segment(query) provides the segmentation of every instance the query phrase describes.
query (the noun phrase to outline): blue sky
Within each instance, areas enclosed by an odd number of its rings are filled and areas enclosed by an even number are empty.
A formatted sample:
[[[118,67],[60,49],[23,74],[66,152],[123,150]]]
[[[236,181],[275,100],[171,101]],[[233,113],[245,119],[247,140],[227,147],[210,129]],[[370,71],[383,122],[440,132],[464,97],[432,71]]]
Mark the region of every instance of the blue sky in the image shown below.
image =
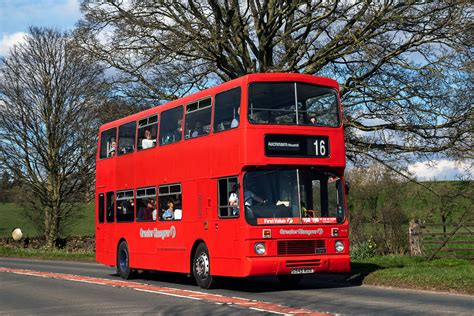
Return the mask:
[[[79,0],[0,0],[0,56],[5,56],[12,45],[21,40],[28,31],[29,26],[40,26],[56,28],[63,30],[72,29],[81,17],[81,13],[79,7]]]
[[[21,41],[27,33],[29,26],[40,26],[54,28],[61,30],[67,30],[72,29],[81,17],[80,6],[80,0],[0,0],[0,57],[7,55],[10,47]],[[472,164],[466,163],[458,163],[448,160],[440,160],[434,165],[429,166],[425,163],[418,162],[409,166],[409,171],[416,175],[419,180],[429,180],[436,179],[440,180],[453,179],[467,174],[466,169],[473,171]]]

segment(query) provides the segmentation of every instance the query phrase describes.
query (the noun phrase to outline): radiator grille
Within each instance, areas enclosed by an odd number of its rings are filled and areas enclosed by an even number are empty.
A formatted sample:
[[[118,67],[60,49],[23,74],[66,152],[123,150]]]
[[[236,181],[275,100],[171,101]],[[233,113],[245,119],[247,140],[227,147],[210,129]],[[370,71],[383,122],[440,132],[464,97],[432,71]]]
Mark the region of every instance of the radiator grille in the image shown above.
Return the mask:
[[[290,260],[286,262],[286,267],[289,268],[304,268],[319,267],[321,264],[321,260],[317,259],[315,260]]]
[[[315,254],[326,253],[325,240],[279,240],[277,244],[277,249],[278,255],[296,255]]]

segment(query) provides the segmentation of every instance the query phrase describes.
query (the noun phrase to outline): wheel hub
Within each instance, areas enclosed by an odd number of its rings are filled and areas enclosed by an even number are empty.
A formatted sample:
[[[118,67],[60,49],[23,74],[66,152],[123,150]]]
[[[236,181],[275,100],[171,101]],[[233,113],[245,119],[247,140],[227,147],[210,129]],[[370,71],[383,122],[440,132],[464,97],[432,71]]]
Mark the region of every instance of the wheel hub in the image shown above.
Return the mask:
[[[209,274],[209,260],[208,256],[204,253],[201,253],[199,257],[197,258],[196,263],[196,269],[197,275],[202,279],[206,279]]]

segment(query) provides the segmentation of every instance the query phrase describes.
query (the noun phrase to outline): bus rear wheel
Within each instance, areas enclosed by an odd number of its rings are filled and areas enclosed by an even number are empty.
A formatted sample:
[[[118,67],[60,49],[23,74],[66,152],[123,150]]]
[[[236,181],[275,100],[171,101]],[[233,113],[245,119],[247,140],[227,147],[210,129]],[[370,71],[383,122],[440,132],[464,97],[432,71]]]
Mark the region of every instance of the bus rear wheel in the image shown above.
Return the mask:
[[[279,275],[278,278],[281,284],[285,286],[294,287],[298,285],[301,281],[303,277],[303,275]]]
[[[210,272],[210,260],[209,253],[207,247],[204,243],[198,244],[198,246],[194,255],[193,262],[193,274],[197,283],[201,288],[205,289],[209,289],[214,285],[215,281]]]
[[[129,264],[129,253],[127,243],[124,241],[122,241],[119,246],[117,253],[117,274],[122,278],[127,280],[128,279],[132,278],[134,272],[130,269]]]

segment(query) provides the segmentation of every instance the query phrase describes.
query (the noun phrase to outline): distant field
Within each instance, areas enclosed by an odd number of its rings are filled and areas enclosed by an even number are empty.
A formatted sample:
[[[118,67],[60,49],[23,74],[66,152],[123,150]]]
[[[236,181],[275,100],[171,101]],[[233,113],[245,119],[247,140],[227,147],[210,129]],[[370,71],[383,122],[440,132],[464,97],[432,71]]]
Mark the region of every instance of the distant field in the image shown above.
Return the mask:
[[[20,227],[23,233],[31,237],[39,235],[39,230],[24,216],[23,209],[14,203],[0,203],[0,237],[6,237],[11,236],[12,230],[16,227]],[[90,203],[88,204],[83,204],[78,212],[78,221],[68,229],[68,233],[65,233],[63,237],[68,236],[94,235],[94,205]]]

